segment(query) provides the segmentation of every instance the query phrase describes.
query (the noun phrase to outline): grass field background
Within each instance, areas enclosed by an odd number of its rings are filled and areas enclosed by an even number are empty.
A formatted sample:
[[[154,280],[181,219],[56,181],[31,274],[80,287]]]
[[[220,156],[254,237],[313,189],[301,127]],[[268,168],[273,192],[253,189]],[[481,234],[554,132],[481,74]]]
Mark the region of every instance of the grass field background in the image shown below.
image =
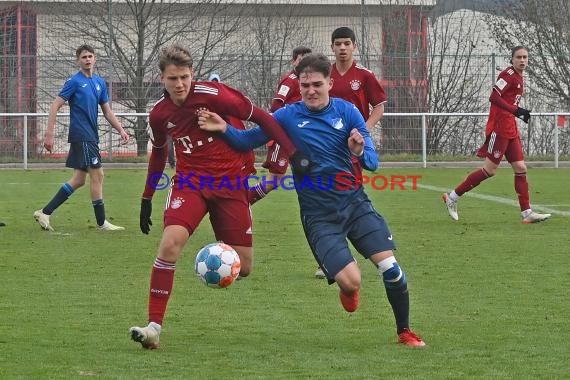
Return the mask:
[[[72,173],[68,170],[0,170],[0,219],[8,224],[0,230],[0,379],[63,379],[80,378],[123,379],[217,379],[221,378],[268,379],[557,379],[569,378],[570,265],[568,228],[570,220],[569,169],[530,169],[531,200],[537,209],[553,210],[552,220],[534,225],[521,224],[510,169],[503,169],[459,202],[460,222],[451,221],[440,200],[441,190],[450,188],[463,179],[470,169],[430,169],[381,169],[377,175],[422,175],[417,190],[368,191],[375,205],[388,220],[398,246],[396,257],[408,275],[412,309],[412,328],[426,340],[426,349],[412,349],[397,344],[393,318],[383,287],[371,263],[359,260],[364,275],[360,309],[351,315],[343,311],[338,300],[337,288],[313,277],[315,266],[300,226],[295,192],[276,191],[253,207],[256,261],[253,275],[225,290],[207,289],[193,274],[194,255],[201,246],[214,240],[207,219],[189,241],[177,268],[175,286],[161,336],[161,350],[147,351],[128,339],[128,327],[146,324],[149,273],[161,235],[162,207],[166,191],[157,192],[154,200],[153,229],[147,237],[138,228],[139,201],[145,178],[145,170],[106,170],[105,201],[108,218],[127,231],[110,233],[97,232],[87,187],[77,191],[52,217],[53,233],[41,231],[31,213],[45,204]]]

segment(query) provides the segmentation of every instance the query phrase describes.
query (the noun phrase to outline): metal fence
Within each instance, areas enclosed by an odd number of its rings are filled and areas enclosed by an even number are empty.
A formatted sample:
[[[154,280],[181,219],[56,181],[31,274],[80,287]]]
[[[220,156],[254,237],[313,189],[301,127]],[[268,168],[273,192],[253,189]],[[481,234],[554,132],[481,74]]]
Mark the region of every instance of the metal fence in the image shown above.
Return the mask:
[[[426,167],[429,162],[454,159],[463,160],[473,156],[484,140],[484,129],[488,113],[386,113],[382,121],[372,132],[377,149],[381,156],[396,161],[406,161]],[[43,135],[48,113],[0,113],[0,120],[11,125],[11,135],[0,138],[0,165],[29,169],[31,163],[64,162],[68,150],[67,137],[68,113],[59,113],[55,136],[56,140],[53,152],[47,153],[43,147]],[[558,168],[560,159],[566,159],[570,154],[570,131],[565,126],[569,112],[534,113],[529,125],[520,123],[519,128],[527,158],[551,162],[553,167]],[[105,162],[145,162],[148,151],[140,151],[134,138],[125,146],[120,145],[120,136],[104,121],[100,126],[100,149]],[[132,135],[132,126],[140,125],[141,119],[146,122],[148,113],[116,113],[128,132]],[[259,160],[263,159],[266,148],[262,147],[256,150]],[[392,123],[409,127],[396,129],[386,127]]]

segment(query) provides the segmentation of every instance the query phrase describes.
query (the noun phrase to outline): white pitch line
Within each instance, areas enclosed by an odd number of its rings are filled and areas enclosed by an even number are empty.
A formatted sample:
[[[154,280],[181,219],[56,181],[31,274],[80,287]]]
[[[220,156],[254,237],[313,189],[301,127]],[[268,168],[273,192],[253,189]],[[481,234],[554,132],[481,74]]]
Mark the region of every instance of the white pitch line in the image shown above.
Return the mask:
[[[493,202],[512,206],[517,207],[519,206],[518,202],[510,199],[489,195],[469,192],[463,195],[475,198],[489,201]],[[570,217],[570,212],[566,211],[559,210],[544,206],[546,205],[533,204],[532,206],[533,210],[560,215],[567,217]],[[445,188],[417,183],[417,187],[424,189],[442,193],[450,190],[449,188]]]

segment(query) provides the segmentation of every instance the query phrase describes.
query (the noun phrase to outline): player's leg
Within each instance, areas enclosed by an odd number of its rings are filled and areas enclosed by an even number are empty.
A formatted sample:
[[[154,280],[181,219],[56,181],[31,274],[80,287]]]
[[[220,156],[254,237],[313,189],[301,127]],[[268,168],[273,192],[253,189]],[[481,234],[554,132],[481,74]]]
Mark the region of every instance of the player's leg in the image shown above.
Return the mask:
[[[339,288],[339,295],[340,301],[344,309],[348,312],[354,312],[358,308],[359,302],[359,291],[361,284],[361,275],[360,270],[350,251],[346,238],[346,228],[341,219],[337,219],[336,215],[330,216],[309,216],[303,215],[301,219],[306,238],[315,259],[327,279],[329,284],[336,282]]]
[[[352,165],[352,171],[356,178],[357,177],[362,177],[363,173],[363,170],[357,157],[353,156],[351,157]],[[319,266],[316,270],[314,274],[316,278],[322,279],[326,278],[325,274],[322,268]]]
[[[34,217],[44,230],[54,231],[50,223],[50,215],[69,198],[73,193],[77,189],[85,184],[87,166],[84,158],[84,146],[80,143],[71,143],[67,159],[66,166],[74,169],[73,174],[70,180],[63,184],[50,201],[41,209],[34,212]]]
[[[363,171],[359,161],[357,157],[352,156],[351,158],[352,162],[352,168],[353,174],[357,177],[362,177]],[[316,270],[314,274],[316,278],[322,279],[326,278],[325,274],[322,268],[319,266]]]
[[[425,344],[410,328],[409,316],[410,312],[409,295],[406,275],[399,265],[393,254],[395,247],[394,239],[384,218],[375,210],[367,197],[363,196],[354,208],[347,224],[350,228],[348,236],[354,247],[366,258],[373,262],[378,270],[378,274],[383,282],[388,300],[392,308],[396,324],[396,329],[400,343],[412,346],[424,346]]]
[[[135,326],[130,328],[129,332],[133,340],[140,343],[145,349],[155,349],[159,347],[159,339],[164,317],[173,286],[176,263],[180,256],[189,235],[188,231],[185,227],[177,225],[170,225],[165,228],[162,237],[157,256],[154,261],[151,273],[148,312],[148,325],[144,327]]]
[[[533,211],[530,204],[530,200],[529,187],[527,179],[527,168],[524,159],[524,155],[520,138],[511,139],[505,154],[505,156],[513,168],[514,174],[514,186],[518,199],[520,207],[522,220],[523,223],[528,224],[540,222],[546,220],[551,217],[551,214],[542,214]]]
[[[475,170],[468,175],[465,180],[458,185],[454,190],[449,193],[444,193],[442,197],[450,217],[454,220],[458,220],[457,203],[459,199],[462,195],[476,187],[485,180],[494,176],[504,154],[508,144],[508,140],[501,137],[492,132],[487,138],[485,142],[478,152],[478,157],[486,157],[482,167]]]
[[[104,172],[102,166],[102,162],[98,145],[94,142],[86,142],[81,145],[83,145],[84,153],[83,155],[89,176],[90,180],[90,192],[92,204],[98,229],[103,231],[124,230],[124,227],[116,226],[107,221],[105,211],[103,196],[103,188]]]
[[[361,285],[361,273],[356,261],[352,261],[345,266],[341,271],[336,274],[334,278],[339,287],[339,298],[344,309],[348,312],[355,312],[359,305],[359,292]]]
[[[176,264],[188,239],[197,227],[207,212],[206,202],[197,191],[183,190],[171,190],[166,200],[166,209],[164,215],[164,229],[157,256],[153,264],[151,272],[148,307],[148,325],[144,327],[133,326],[129,331],[132,339],[140,343],[145,348],[151,349],[158,348],[160,334],[167,306],[173,287]]]
[[[235,249],[240,258],[241,267],[239,278],[247,277],[251,272],[253,268],[254,260],[252,230],[252,216],[247,197],[248,195],[246,191],[226,190],[217,190],[214,199],[209,200],[209,217],[217,240],[222,241]]]

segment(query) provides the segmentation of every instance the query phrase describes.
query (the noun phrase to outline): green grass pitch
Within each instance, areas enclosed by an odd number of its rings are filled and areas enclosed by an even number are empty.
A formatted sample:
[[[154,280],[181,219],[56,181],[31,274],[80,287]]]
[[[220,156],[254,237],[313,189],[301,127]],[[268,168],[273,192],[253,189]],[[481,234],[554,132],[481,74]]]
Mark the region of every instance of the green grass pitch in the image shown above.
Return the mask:
[[[450,220],[441,201],[441,192],[460,182],[471,169],[424,169],[381,169],[376,175],[422,175],[417,190],[367,191],[378,210],[386,216],[398,246],[396,256],[409,278],[412,328],[426,340],[426,349],[413,349],[397,345],[394,322],[382,285],[371,263],[358,259],[363,272],[361,307],[354,314],[345,313],[339,303],[337,288],[313,277],[315,265],[301,230],[295,192],[280,190],[253,206],[256,260],[253,275],[223,291],[205,287],[192,273],[196,250],[214,239],[207,218],[188,243],[177,268],[174,290],[161,336],[161,349],[147,352],[128,338],[128,327],[146,323],[149,272],[160,240],[165,190],[157,193],[154,200],[154,227],[148,237],[138,231],[139,202],[146,170],[106,169],[105,204],[109,220],[128,229],[114,234],[96,231],[87,187],[78,191],[51,217],[55,233],[42,232],[31,214],[44,205],[71,174],[70,170],[0,170],[0,219],[8,224],[0,230],[0,378],[5,379],[216,379],[227,378],[262,379],[544,379],[568,378],[570,299],[570,241],[568,230],[570,220],[569,169],[529,169],[531,200],[538,209],[553,210],[552,220],[534,225],[522,225],[516,203],[511,170],[503,169],[459,202],[459,222]]]

